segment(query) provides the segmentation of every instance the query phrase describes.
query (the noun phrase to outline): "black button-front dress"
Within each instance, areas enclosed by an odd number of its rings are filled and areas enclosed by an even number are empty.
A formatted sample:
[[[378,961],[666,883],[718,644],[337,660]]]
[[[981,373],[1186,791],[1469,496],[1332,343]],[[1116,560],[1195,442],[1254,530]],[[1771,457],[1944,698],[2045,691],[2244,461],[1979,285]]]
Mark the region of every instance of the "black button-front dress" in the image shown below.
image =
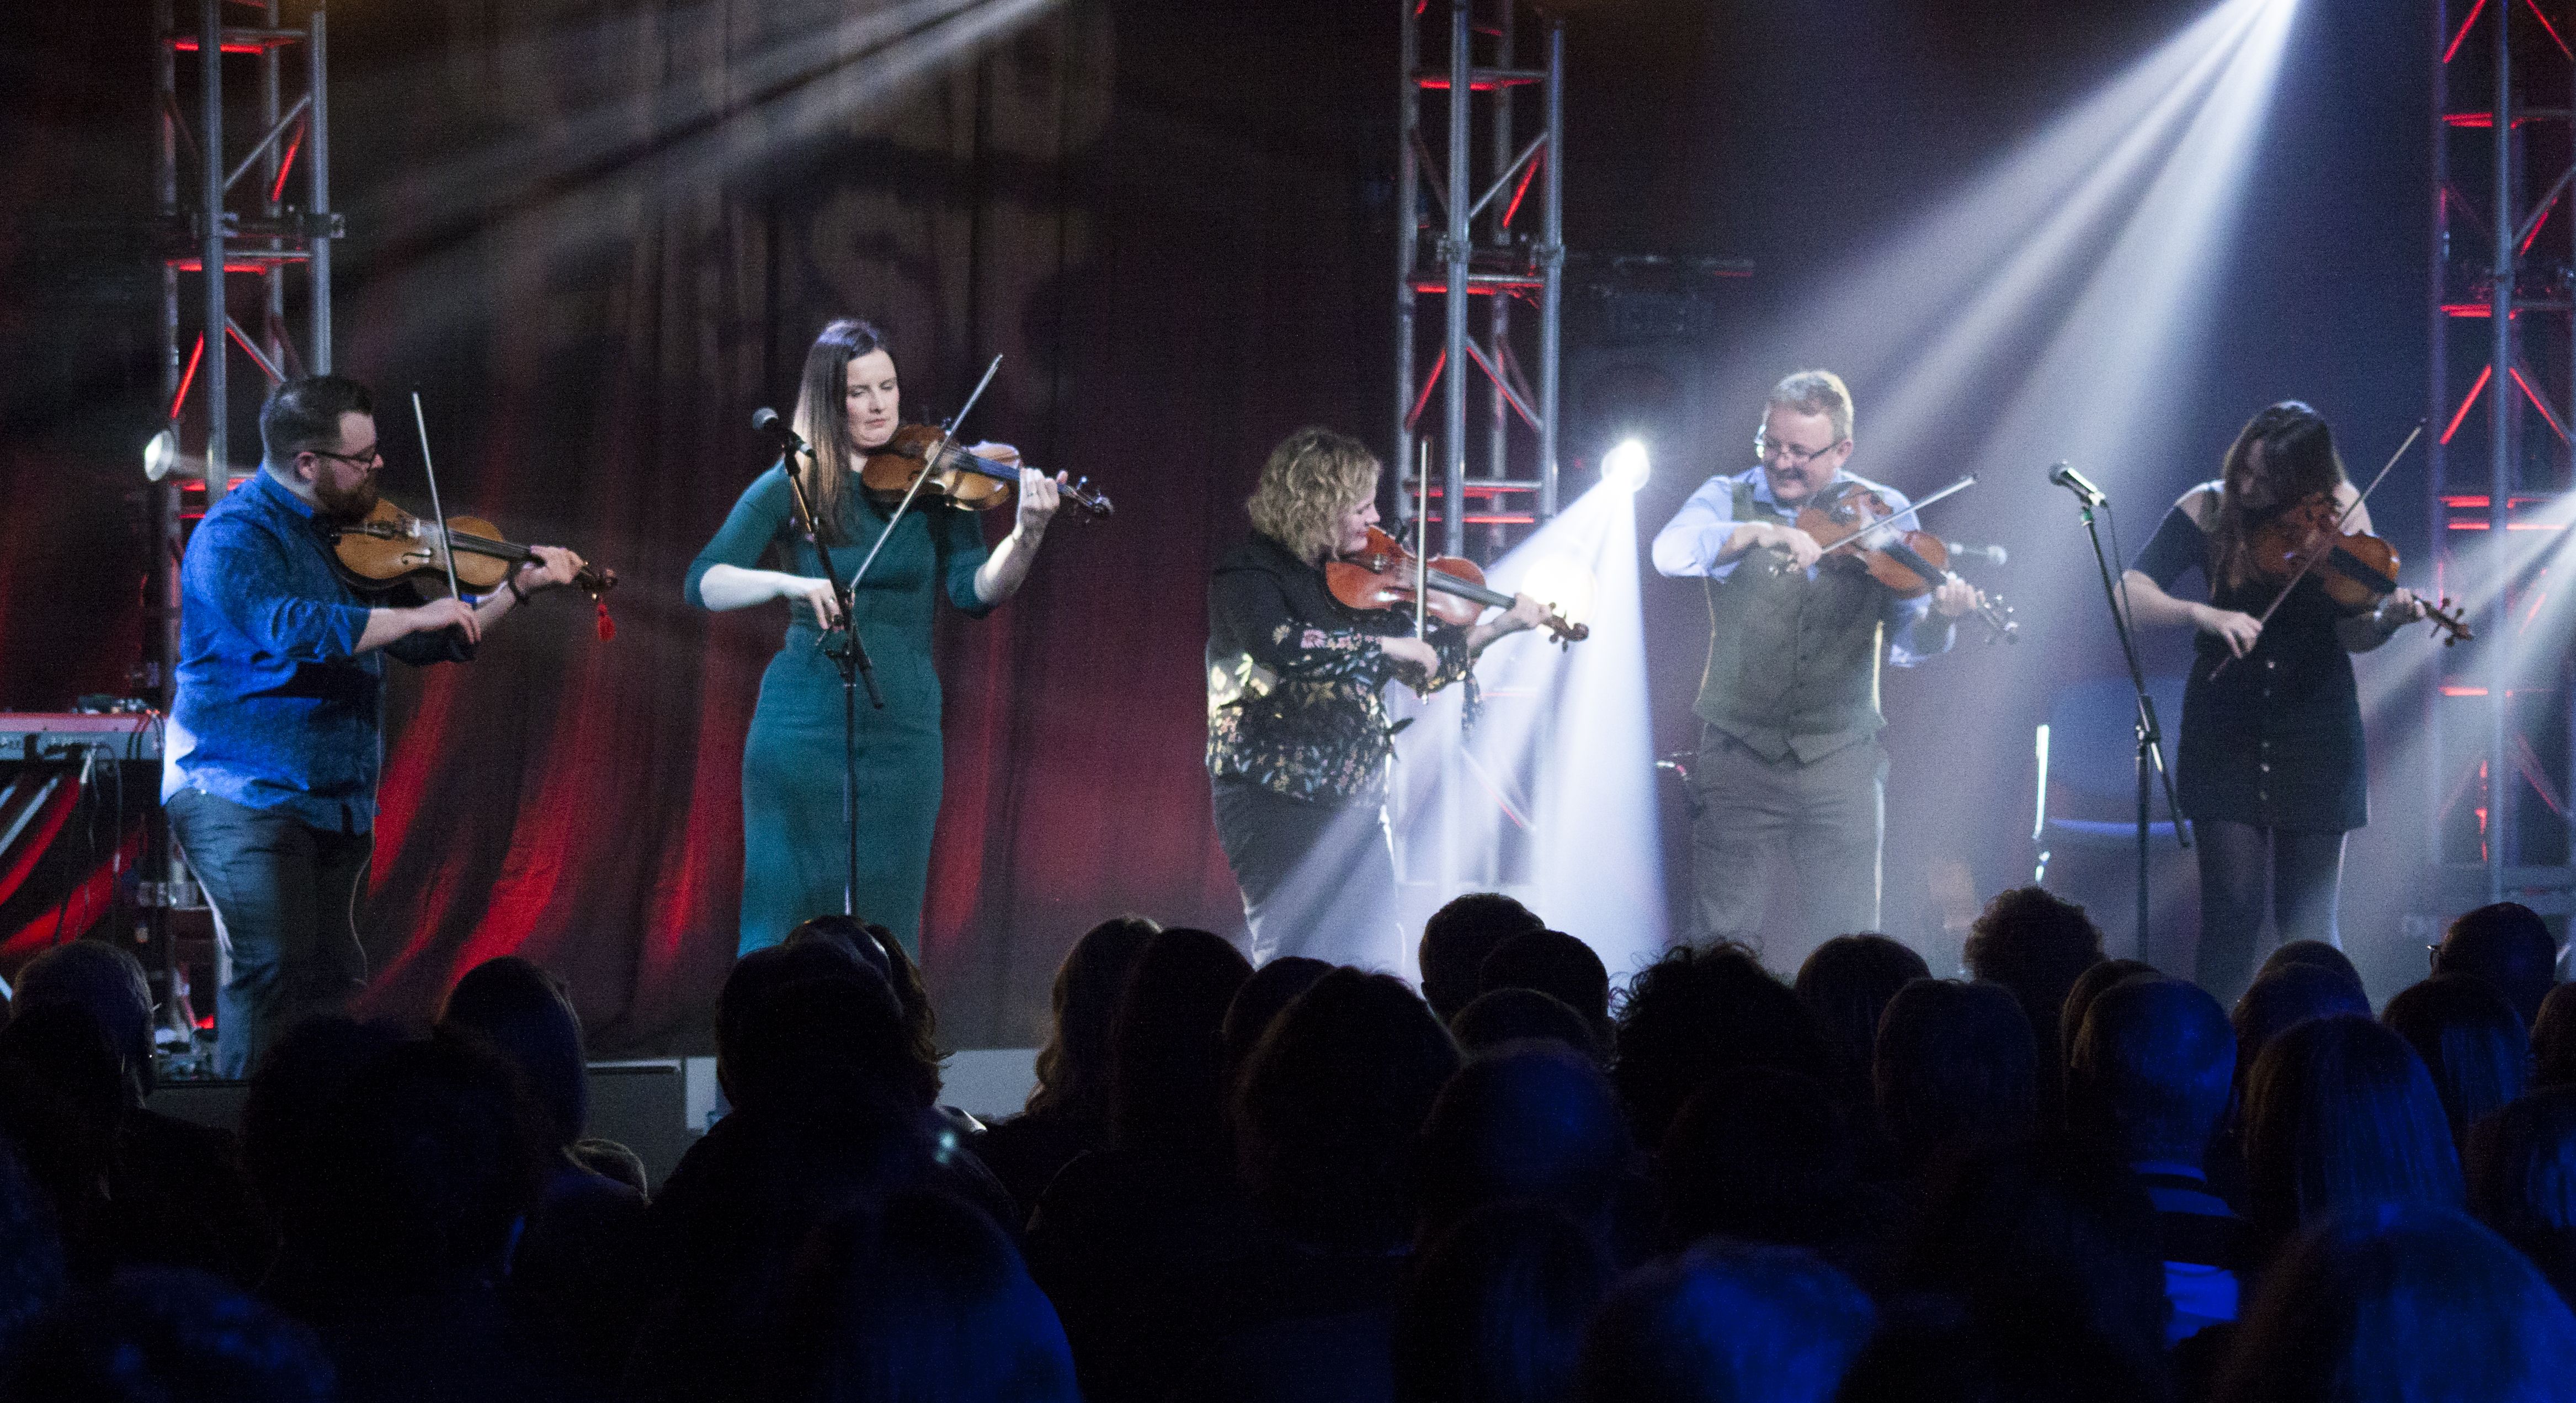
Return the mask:
[[[2267,828],[2340,833],[2367,826],[2368,788],[2363,729],[2354,670],[2335,628],[2345,613],[2313,578],[2301,581],[2266,624],[2253,650],[2212,677],[2212,670],[2231,655],[2223,639],[2200,632],[2184,698],[2178,765],[2179,802],[2194,821],[2233,821]],[[2184,573],[2197,567],[2209,583],[2213,606],[2260,616],[2280,587],[2258,576],[2234,591],[2221,588],[2210,560],[2211,541],[2179,504],[2169,512],[2131,566],[2169,592]]]

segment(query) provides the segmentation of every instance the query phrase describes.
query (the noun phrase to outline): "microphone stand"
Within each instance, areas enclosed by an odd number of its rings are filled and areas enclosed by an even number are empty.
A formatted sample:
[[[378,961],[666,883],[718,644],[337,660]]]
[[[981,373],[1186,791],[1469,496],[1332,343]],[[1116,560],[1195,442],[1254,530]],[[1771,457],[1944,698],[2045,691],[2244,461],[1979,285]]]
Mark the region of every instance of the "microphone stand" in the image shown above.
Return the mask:
[[[885,703],[874,676],[872,664],[855,624],[853,589],[842,585],[818,536],[816,519],[794,466],[793,456],[806,447],[791,429],[780,423],[777,431],[783,435],[792,513],[802,536],[814,556],[819,577],[831,583],[840,626],[822,630],[816,647],[832,660],[841,678],[844,701],[843,807],[846,853],[843,915],[856,916],[855,899],[859,862],[856,696],[863,685],[872,707],[883,710]]]
[[[2180,849],[2190,849],[2190,837],[2178,809],[2173,777],[2165,762],[2157,714],[2145,678],[2121,585],[2116,580],[2096,521],[2095,508],[2108,500],[2093,491],[2063,482],[2078,494],[2082,522],[2088,534],[2135,695],[2136,766],[2136,911],[2138,950],[2142,959],[2148,947],[2150,905],[2149,868],[2152,794],[2155,786],[2149,775],[2161,778]]]

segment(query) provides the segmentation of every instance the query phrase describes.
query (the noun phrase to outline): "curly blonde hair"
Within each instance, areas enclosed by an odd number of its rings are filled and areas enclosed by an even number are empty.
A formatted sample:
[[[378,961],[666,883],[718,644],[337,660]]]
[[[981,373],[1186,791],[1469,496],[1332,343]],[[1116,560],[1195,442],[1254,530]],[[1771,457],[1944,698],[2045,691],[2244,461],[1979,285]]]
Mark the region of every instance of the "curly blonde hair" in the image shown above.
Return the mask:
[[[1265,464],[1255,492],[1245,505],[1254,527],[1310,564],[1318,564],[1336,548],[1340,516],[1374,496],[1381,467],[1374,455],[1356,439],[1317,426],[1296,430],[1275,449]]]

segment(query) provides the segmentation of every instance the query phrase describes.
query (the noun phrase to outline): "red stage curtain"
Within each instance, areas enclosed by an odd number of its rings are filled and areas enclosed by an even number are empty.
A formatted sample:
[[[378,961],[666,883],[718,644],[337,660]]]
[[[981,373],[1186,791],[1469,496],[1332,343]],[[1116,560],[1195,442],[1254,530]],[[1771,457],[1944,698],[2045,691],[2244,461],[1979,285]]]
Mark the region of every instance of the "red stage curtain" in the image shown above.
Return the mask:
[[[1375,435],[1385,422],[1389,214],[1365,178],[1392,139],[1394,18],[1313,20],[1096,0],[944,6],[736,0],[426,4],[333,9],[333,174],[353,235],[341,248],[339,367],[378,386],[389,494],[426,506],[407,392],[422,389],[447,507],[491,517],[517,539],[568,544],[620,572],[615,641],[594,641],[587,605],[566,595],[509,621],[473,665],[401,676],[394,685],[370,914],[374,1013],[424,1019],[460,970],[497,953],[523,953],[565,974],[602,1052],[699,1047],[736,938],[740,743],[783,618],[778,606],[714,618],[681,603],[681,571],[764,461],[746,423],[757,405],[790,408],[803,347],[830,316],[867,314],[894,335],[909,409],[953,410],[994,352],[1008,357],[966,431],[1019,444],[1032,462],[1089,474],[1118,499],[1113,522],[1053,530],[1025,595],[983,623],[942,622],[949,767],[925,935],[926,961],[952,1045],[1022,1045],[1038,1036],[1055,963],[1083,927],[1124,910],[1231,929],[1240,907],[1211,835],[1202,773],[1204,580],[1211,557],[1244,531],[1240,503],[1272,442],[1310,420]],[[115,514],[70,489],[0,521],[0,650],[12,705],[55,703],[121,660],[39,670],[58,622],[22,622],[53,521]],[[52,76],[66,123],[148,131],[142,69],[64,25],[53,41],[100,62]],[[148,433],[154,401],[148,304],[85,386]],[[81,601],[102,637],[132,641],[140,544],[112,526],[106,588]],[[91,427],[85,491],[130,488],[121,432]],[[147,145],[119,157],[138,200],[148,198]],[[256,371],[235,357],[235,397],[257,393]],[[43,339],[16,323],[12,350]]]

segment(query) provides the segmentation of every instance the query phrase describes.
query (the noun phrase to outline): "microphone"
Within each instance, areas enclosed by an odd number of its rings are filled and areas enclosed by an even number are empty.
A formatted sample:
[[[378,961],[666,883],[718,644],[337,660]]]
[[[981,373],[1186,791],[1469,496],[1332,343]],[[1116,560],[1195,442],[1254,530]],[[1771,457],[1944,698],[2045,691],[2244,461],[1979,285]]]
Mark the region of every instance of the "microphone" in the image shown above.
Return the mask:
[[[2010,560],[2006,548],[1999,545],[1980,545],[1944,540],[1943,545],[1948,555],[1954,560],[1975,559],[1999,567],[2007,565]]]
[[[754,431],[780,439],[788,448],[798,452],[808,452],[807,445],[773,408],[764,407],[757,410],[751,420]]]
[[[2053,467],[2048,476],[2049,483],[2072,490],[2087,506],[2101,506],[2107,501],[2107,495],[2066,462],[2060,462]]]

